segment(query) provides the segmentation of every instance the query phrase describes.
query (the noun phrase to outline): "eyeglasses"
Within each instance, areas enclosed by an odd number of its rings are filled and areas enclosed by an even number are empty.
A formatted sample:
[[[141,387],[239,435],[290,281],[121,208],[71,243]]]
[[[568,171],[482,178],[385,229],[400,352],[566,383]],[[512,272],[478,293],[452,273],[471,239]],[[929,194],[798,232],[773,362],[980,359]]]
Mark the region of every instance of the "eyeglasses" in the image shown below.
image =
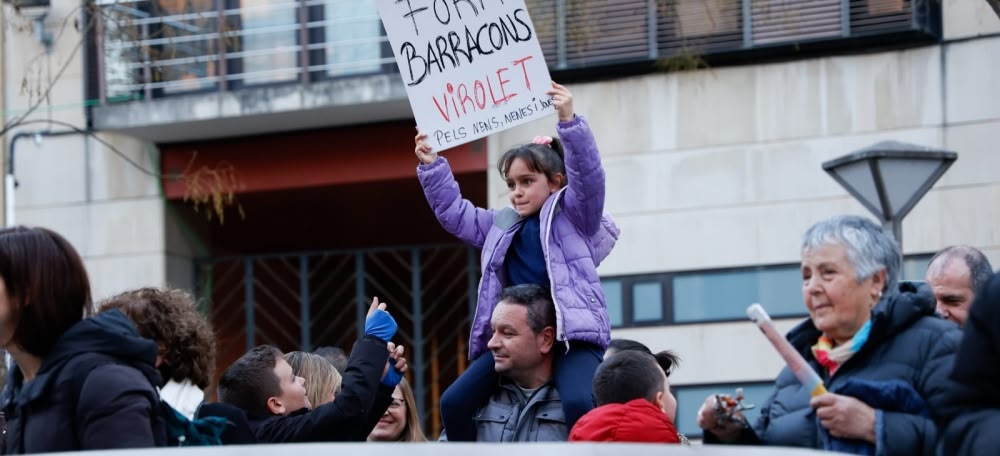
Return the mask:
[[[397,409],[401,408],[405,404],[405,400],[401,398],[393,398],[388,408],[393,409]]]

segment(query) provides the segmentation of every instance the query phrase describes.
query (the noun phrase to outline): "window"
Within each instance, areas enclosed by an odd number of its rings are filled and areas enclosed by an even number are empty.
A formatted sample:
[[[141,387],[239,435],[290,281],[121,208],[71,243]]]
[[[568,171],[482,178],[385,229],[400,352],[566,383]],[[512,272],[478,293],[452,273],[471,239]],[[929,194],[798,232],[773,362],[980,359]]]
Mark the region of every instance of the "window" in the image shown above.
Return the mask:
[[[628,327],[746,320],[746,307],[755,302],[762,304],[771,316],[777,318],[806,317],[808,313],[803,303],[800,264],[790,264],[698,271],[690,271],[603,278],[602,283],[607,300],[610,319],[612,327]],[[923,281],[931,255],[921,254],[904,258],[900,280]]]
[[[774,267],[763,267],[758,269],[686,274],[680,274],[674,277],[673,316],[675,322],[685,322],[741,319],[746,318],[746,308],[753,303],[761,303],[768,311],[770,315],[775,317],[790,316],[800,316],[806,313],[802,303],[801,286],[801,275],[798,264]]]
[[[609,315],[609,321],[612,326],[621,326],[623,322],[623,308],[622,281],[618,280],[602,280],[602,285],[606,298],[607,308]]]
[[[902,265],[901,280],[916,281],[924,281],[929,263],[929,262],[933,255],[919,255],[905,258]]]
[[[743,47],[743,22],[742,18],[743,8],[741,0],[678,0],[667,2],[657,2],[657,39],[659,55],[670,56],[683,53],[696,54],[707,52],[739,49]]]
[[[753,44],[758,45],[793,42],[822,38],[835,38],[842,35],[842,0],[813,0],[809,2],[789,2],[785,0],[756,0],[752,2],[751,12],[752,22],[751,27]]]
[[[298,17],[298,2],[289,0],[240,0],[242,28],[239,32],[241,46],[236,50],[242,58],[242,79],[245,84],[257,84],[296,80],[299,71],[297,65],[299,53],[297,38],[299,32]]]
[[[773,391],[773,383],[750,382],[743,384],[731,384],[678,386],[672,387],[672,391],[677,400],[677,412],[675,425],[678,431],[689,438],[701,438],[703,434],[696,421],[698,412],[707,397],[713,394],[724,394],[735,395],[736,388],[743,388],[744,398],[744,404],[755,405],[753,409],[748,410],[743,413],[752,425],[760,415],[760,408]]]
[[[327,74],[331,76],[340,76],[378,72],[381,67],[382,28],[377,10],[372,0],[327,0],[325,4],[325,34],[326,38],[325,51]]]
[[[633,321],[641,322],[660,321],[663,317],[663,295],[661,281],[647,281],[632,284]]]

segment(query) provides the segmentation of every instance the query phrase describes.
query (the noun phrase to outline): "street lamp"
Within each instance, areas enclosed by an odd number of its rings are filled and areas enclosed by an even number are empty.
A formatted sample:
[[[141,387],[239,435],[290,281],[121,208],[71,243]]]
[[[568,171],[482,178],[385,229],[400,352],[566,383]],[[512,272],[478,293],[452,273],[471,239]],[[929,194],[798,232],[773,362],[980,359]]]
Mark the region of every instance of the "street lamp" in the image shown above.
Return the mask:
[[[856,199],[882,221],[884,230],[892,234],[902,248],[901,222],[920,199],[946,171],[957,158],[956,153],[895,141],[884,141],[823,163],[822,167],[828,173]]]

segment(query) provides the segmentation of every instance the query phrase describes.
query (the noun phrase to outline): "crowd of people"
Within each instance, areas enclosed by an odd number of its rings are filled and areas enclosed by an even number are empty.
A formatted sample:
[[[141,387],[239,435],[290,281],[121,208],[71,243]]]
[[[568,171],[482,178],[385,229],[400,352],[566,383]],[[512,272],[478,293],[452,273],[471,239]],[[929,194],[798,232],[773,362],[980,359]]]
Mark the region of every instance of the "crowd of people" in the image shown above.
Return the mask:
[[[216,351],[213,331],[190,293],[167,288],[141,288],[93,304],[87,275],[80,256],[62,236],[44,228],[17,227],[0,230],[0,343],[13,360],[0,402],[6,422],[3,447],[8,454],[185,445],[347,441],[426,442],[410,384],[404,347],[393,342],[398,328],[387,304],[373,298],[360,338],[347,353],[337,348],[285,353],[267,344],[250,350],[223,371],[217,385],[218,402],[206,402],[205,391],[215,377]],[[441,396],[442,441],[518,442],[547,441],[690,444],[677,430],[677,405],[668,380],[680,358],[669,350],[655,353],[639,342],[613,339],[597,268],[614,247],[620,230],[604,211],[604,175],[596,143],[585,119],[573,112],[570,90],[554,82],[549,92],[558,115],[558,138],[538,137],[503,154],[497,168],[510,190],[511,208],[481,209],[463,198],[445,157],[438,157],[418,130],[414,151],[420,163],[416,172],[432,210],[446,231],[482,250],[482,274],[469,342],[470,366]],[[1000,424],[1000,278],[980,251],[965,245],[943,249],[930,261],[925,282],[899,282],[902,255],[898,244],[870,219],[854,216],[839,216],[815,223],[801,238],[802,298],[809,317],[785,336],[825,384],[823,393],[806,389],[788,367],[782,371],[754,423],[745,418],[739,401],[717,393],[706,398],[696,416],[705,443],[804,447],[859,454],[990,454],[1000,445],[1000,437],[989,432]]]

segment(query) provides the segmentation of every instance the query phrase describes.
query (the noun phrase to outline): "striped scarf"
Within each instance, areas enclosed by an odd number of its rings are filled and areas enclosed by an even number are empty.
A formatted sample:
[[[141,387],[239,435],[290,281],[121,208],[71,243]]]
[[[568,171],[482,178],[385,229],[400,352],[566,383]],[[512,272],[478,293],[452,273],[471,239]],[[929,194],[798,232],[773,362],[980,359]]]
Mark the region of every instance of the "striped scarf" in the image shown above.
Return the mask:
[[[829,371],[831,377],[839,367],[858,351],[859,351],[868,339],[871,327],[871,319],[862,326],[862,327],[853,337],[850,341],[844,344],[834,347],[832,340],[823,335],[820,336],[818,342],[810,348],[816,360]]]

